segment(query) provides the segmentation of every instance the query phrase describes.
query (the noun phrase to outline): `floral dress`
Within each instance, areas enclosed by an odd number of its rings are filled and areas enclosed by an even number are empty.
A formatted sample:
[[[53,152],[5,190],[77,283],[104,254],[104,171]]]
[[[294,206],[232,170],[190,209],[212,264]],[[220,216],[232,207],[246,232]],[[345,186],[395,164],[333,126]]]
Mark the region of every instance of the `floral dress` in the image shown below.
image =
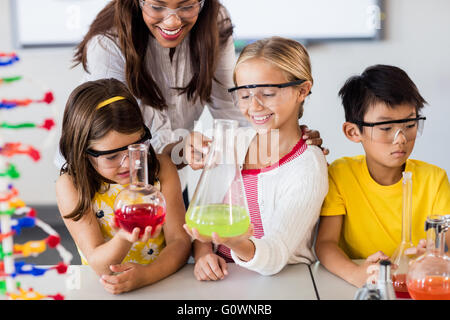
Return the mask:
[[[118,184],[110,184],[108,189],[104,192],[97,192],[94,197],[93,204],[98,223],[105,241],[107,241],[113,238],[116,232],[113,227],[115,224],[113,207],[115,199],[118,194],[125,186]],[[145,242],[135,242],[122,262],[122,263],[129,262],[144,264],[148,264],[154,261],[165,246],[165,241],[163,231],[160,234],[157,238],[152,238]],[[88,265],[87,261],[80,250],[78,249],[81,259],[83,265]],[[154,186],[159,190],[160,190],[159,180]],[[106,183],[104,187],[109,186]]]

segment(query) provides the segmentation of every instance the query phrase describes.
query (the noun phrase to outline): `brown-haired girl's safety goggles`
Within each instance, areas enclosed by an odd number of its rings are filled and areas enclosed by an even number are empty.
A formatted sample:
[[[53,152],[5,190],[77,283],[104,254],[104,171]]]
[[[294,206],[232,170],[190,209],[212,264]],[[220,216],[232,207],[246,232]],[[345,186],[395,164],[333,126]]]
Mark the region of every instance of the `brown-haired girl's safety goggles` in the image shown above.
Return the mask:
[[[111,150],[99,151],[91,149],[87,149],[86,152],[89,155],[96,158],[96,162],[98,167],[107,168],[113,168],[120,167],[123,163],[124,160],[128,154],[128,145],[122,147]],[[152,139],[152,136],[148,127],[144,126],[144,136],[137,141],[131,144],[140,144]]]

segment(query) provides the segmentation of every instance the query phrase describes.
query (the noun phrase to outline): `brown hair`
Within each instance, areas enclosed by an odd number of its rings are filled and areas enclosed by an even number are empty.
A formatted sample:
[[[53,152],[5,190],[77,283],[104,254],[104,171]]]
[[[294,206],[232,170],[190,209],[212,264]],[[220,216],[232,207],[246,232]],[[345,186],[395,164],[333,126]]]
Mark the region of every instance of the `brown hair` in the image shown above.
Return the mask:
[[[125,77],[127,86],[133,95],[145,104],[161,110],[167,107],[163,94],[146,67],[146,53],[148,41],[151,34],[143,19],[138,0],[113,0],[99,13],[81,43],[77,46],[74,58],[75,66],[81,63],[87,72],[87,45],[90,39],[97,35],[104,35],[117,42],[125,58]],[[190,53],[193,76],[186,88],[177,88],[181,94],[186,93],[189,100],[195,100],[199,98],[203,102],[210,102],[212,84],[220,50],[220,46],[223,46],[232,34],[233,30],[230,19],[224,15],[225,10],[218,0],[206,0],[195,24],[190,32]]]
[[[272,38],[263,39],[247,45],[242,51],[237,61],[233,75],[233,80],[236,86],[236,70],[238,66],[248,60],[255,58],[261,58],[281,69],[285,74],[288,82],[298,80],[305,80],[311,82],[311,86],[313,82],[311,66],[309,55],[304,46],[295,40],[279,37],[270,37]],[[304,102],[301,103],[298,118],[300,119],[303,114],[303,106]]]
[[[112,130],[125,134],[132,134],[140,131],[144,132],[144,120],[136,100],[123,83],[115,79],[103,79],[99,80],[86,82],[74,89],[67,102],[63,116],[62,133],[59,143],[60,150],[66,161],[59,174],[65,173],[69,174],[78,193],[78,202],[74,210],[64,217],[78,221],[86,211],[92,208],[92,200],[96,192],[100,191],[104,182],[113,183],[100,175],[92,165],[86,152],[94,140],[100,139]],[[153,184],[157,179],[159,164],[154,149],[149,145],[149,183]],[[97,109],[97,105],[107,99],[116,96],[122,96],[126,99],[113,102],[103,108]]]

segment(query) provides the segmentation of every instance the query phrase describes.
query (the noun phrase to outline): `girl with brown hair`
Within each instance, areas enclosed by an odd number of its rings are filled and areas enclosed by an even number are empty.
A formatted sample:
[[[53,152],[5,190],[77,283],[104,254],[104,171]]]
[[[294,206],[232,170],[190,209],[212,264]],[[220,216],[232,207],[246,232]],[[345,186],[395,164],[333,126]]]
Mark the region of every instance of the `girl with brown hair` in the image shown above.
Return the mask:
[[[103,79],[84,83],[77,87],[69,97],[63,116],[62,133],[59,146],[62,154],[66,160],[56,184],[57,203],[64,222],[76,244],[84,265],[88,263],[101,278],[101,282],[107,291],[116,294],[132,290],[158,281],[177,271],[188,259],[191,247],[191,241],[182,228],[185,211],[182,198],[180,183],[176,168],[166,155],[157,155],[149,142],[151,134],[145,123],[136,100],[124,84],[115,79]],[[116,196],[130,180],[128,152],[128,144],[145,143],[149,145],[148,161],[149,183],[160,189],[166,200],[166,219],[163,226],[159,225],[152,233],[151,227],[147,227],[140,237],[140,229],[135,227],[131,233],[114,227],[113,205]]]

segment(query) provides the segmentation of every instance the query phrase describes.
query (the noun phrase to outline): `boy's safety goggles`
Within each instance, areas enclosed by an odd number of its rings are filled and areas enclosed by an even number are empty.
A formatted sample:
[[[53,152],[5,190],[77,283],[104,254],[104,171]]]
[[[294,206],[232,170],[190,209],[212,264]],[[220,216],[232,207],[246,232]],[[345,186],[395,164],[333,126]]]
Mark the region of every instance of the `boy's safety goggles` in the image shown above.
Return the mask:
[[[414,140],[422,134],[426,117],[417,117],[415,118],[409,118],[397,120],[379,122],[369,123],[361,121],[351,121],[358,125],[363,127],[367,127],[368,133],[371,137],[371,141],[376,142],[390,144],[394,144],[401,132],[407,142]]]

